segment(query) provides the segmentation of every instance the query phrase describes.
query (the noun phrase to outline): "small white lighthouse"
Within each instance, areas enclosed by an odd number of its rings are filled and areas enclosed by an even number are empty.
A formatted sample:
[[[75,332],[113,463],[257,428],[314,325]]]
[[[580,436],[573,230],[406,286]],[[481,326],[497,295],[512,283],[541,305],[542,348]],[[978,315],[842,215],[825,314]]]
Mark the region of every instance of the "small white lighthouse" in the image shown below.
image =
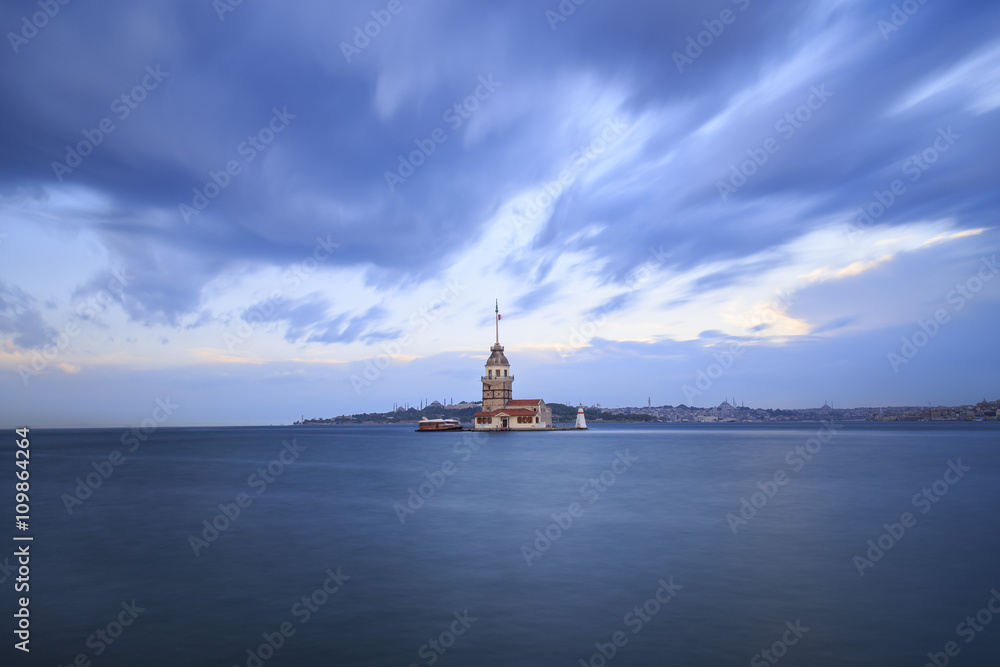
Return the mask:
[[[588,428],[586,424],[583,407],[581,402],[578,408],[575,427],[577,429],[586,429]]]

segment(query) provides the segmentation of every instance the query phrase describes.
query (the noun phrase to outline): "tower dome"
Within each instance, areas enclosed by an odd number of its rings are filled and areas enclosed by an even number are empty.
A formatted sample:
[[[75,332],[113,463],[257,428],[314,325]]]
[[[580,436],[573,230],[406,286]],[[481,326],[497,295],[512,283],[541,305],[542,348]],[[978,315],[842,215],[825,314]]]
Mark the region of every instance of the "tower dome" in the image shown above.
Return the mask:
[[[503,352],[504,348],[498,343],[491,347],[491,354],[486,363],[486,367],[495,366],[505,367],[509,368],[509,363]]]

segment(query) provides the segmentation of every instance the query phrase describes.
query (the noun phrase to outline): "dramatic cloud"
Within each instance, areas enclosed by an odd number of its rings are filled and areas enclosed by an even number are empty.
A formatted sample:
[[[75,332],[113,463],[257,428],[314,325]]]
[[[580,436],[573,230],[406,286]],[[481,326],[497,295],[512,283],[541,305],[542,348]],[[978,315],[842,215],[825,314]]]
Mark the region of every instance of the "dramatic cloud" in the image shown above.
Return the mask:
[[[323,3],[110,2],[60,5],[57,15],[36,22],[37,3],[6,3],[0,10],[6,45],[0,82],[0,368],[7,403],[45,421],[54,396],[73,397],[70,416],[128,421],[139,406],[95,410],[95,404],[138,393],[202,396],[206,386],[225,389],[217,411],[186,417],[193,422],[289,421],[311,406],[314,415],[378,409],[426,397],[472,398],[493,330],[493,299],[500,299],[503,338],[523,392],[607,405],[686,402],[683,390],[719,352],[741,341],[748,353],[697,398],[706,405],[738,392],[754,405],[926,401],[956,403],[980,398],[995,384],[979,372],[1000,295],[1000,281],[985,276],[1000,243],[996,157],[1000,141],[1000,7],[990,2],[912,3],[836,0],[794,4],[751,0],[697,2],[411,2]],[[888,362],[906,336],[944,307],[950,320],[904,367]],[[952,290],[976,287],[956,309]],[[273,398],[277,382],[288,401]]]

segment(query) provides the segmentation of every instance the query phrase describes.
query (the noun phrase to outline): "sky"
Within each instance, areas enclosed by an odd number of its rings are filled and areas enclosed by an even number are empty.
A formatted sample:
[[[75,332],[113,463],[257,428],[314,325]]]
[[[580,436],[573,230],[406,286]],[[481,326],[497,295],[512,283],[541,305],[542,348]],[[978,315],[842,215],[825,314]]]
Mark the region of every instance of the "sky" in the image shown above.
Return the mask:
[[[499,302],[500,336],[514,376],[513,396],[584,405],[716,405],[727,398],[752,407],[955,405],[999,397],[997,374],[1000,110],[1000,7],[995,2],[670,0],[267,2],[212,1],[67,3],[16,0],[0,6],[0,328],[0,426],[59,427],[164,423],[171,425],[277,424],[438,401],[478,400]]]

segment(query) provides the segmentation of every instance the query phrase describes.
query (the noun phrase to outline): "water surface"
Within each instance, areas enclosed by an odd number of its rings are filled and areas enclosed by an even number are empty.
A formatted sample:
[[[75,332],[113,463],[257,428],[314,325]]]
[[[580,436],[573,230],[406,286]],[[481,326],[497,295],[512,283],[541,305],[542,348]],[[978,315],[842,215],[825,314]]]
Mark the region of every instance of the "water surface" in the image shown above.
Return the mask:
[[[1000,665],[1000,616],[972,634],[958,625],[984,608],[1000,581],[1000,434],[996,424],[847,424],[831,432],[816,424],[750,425],[596,425],[587,432],[468,434],[417,434],[409,427],[162,428],[130,453],[119,430],[32,431],[32,657],[3,664],[69,665],[81,653],[94,665],[501,665],[722,665],[769,664],[759,653],[773,648],[787,665],[921,665],[952,640],[959,651],[951,665]],[[126,457],[90,496],[67,511],[67,497],[116,449]],[[860,574],[856,557],[864,553],[906,513],[912,525]],[[108,645],[95,632],[118,632],[115,622],[134,599],[137,617]],[[13,612],[10,577],[3,584],[5,619]],[[945,477],[934,503],[918,496]],[[738,522],[742,499],[761,505]],[[259,651],[267,634],[279,649]],[[205,520],[225,529],[205,531]],[[947,473],[952,463],[969,471]]]

